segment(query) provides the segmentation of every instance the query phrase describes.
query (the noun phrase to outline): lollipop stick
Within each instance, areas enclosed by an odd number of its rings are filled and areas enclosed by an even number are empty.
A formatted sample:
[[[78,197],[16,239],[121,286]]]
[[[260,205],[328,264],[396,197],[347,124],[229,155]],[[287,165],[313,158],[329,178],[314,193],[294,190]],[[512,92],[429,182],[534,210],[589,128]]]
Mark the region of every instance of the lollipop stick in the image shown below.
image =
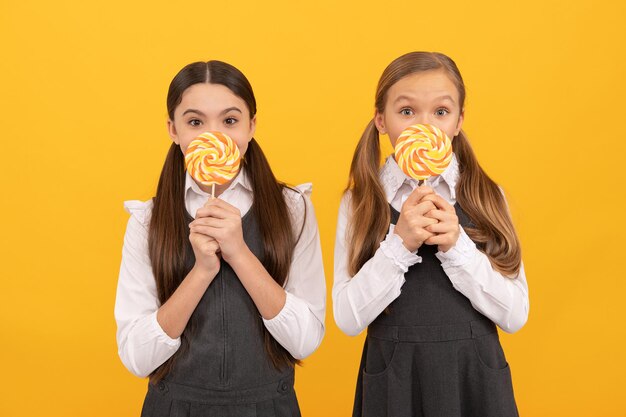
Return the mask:
[[[215,183],[213,183],[212,186],[211,193],[211,197],[214,198],[215,198]]]

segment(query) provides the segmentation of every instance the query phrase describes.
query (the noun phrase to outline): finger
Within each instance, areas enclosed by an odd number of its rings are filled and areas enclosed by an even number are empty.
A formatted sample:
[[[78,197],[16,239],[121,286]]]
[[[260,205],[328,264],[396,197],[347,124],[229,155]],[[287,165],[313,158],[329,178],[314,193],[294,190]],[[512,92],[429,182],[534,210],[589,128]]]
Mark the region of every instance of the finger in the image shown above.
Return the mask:
[[[221,231],[223,229],[209,226],[198,225],[191,228],[190,227],[190,232],[193,233],[201,234],[212,238],[217,241],[218,241],[222,234]]]
[[[408,197],[406,201],[404,202],[403,207],[408,204],[409,205],[416,205],[421,201],[423,197],[430,194],[434,192],[430,187],[425,186],[421,186],[415,188]]]
[[[240,210],[236,207],[219,198],[212,198],[214,199],[209,199],[205,205],[205,207],[219,207],[225,210],[238,215],[240,216]]]
[[[427,195],[422,199],[425,200],[433,202],[438,209],[448,212],[455,212],[454,207],[447,202],[444,198],[439,195],[435,193]]]
[[[421,217],[415,221],[414,226],[419,228],[423,228],[425,229],[430,226],[438,223],[438,221],[434,219],[425,217]]]
[[[416,233],[416,235],[420,241],[425,242],[429,239],[436,235],[424,229],[423,229],[418,233]]]
[[[440,235],[441,234],[445,234],[453,232],[455,229],[455,225],[448,223],[440,223],[442,222],[430,225],[429,225],[425,227],[427,231]]]
[[[190,241],[195,244],[196,247],[203,248],[212,248],[218,250],[220,249],[220,245],[215,239],[204,234],[194,232],[190,234]]]
[[[209,196],[206,202],[203,207],[209,207],[217,204],[216,200],[218,200],[218,198],[216,197]]]
[[[199,238],[201,239],[196,241],[192,242],[193,243],[197,251],[198,250],[202,253],[209,254],[213,254],[217,252],[219,248],[219,245],[215,244],[214,242],[210,242],[201,240],[203,238]]]
[[[212,217],[221,219],[225,219],[233,216],[232,212],[222,207],[217,205],[213,205],[207,206],[206,205],[197,210],[196,215],[196,219],[201,218]]]
[[[209,195],[207,200],[203,206],[204,207],[210,206],[211,205],[210,203],[211,201],[216,199],[217,198],[211,195]]]
[[[220,250],[220,247],[218,243],[217,242],[213,240],[214,241],[207,242],[204,246],[204,251],[205,249],[207,253],[217,254]]]
[[[439,222],[452,223],[458,223],[458,218],[455,213],[446,212],[439,209],[434,209],[424,214],[424,217],[432,218],[438,220]]]
[[[431,211],[436,209],[435,205],[430,201],[422,201],[413,208],[415,209],[411,210],[411,212],[423,216],[427,213]]]
[[[204,217],[196,219],[189,224],[190,230],[193,230],[198,227],[203,226],[207,226],[217,228],[222,228],[227,227],[228,223],[227,220],[214,217]]]
[[[207,244],[216,245],[220,246],[219,245],[215,239],[204,234],[192,232],[189,236],[189,240],[192,244],[194,247],[199,248],[203,247],[203,245]]]
[[[452,240],[452,238],[447,234],[436,234],[426,240],[423,242],[429,245],[442,245],[451,244]]]
[[[218,245],[220,245],[219,244],[216,239],[210,236],[209,236],[202,234],[196,233],[196,235],[201,236],[202,239],[207,241],[208,242],[213,242]]]

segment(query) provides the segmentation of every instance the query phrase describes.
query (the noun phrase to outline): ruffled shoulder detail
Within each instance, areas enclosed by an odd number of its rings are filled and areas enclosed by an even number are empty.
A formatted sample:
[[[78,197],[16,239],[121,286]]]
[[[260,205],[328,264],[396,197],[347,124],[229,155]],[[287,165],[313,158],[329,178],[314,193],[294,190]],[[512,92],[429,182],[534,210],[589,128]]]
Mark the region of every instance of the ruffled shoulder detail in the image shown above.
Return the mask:
[[[294,230],[300,230],[304,221],[304,217],[311,215],[308,213],[312,208],[312,204],[310,198],[312,191],[312,183],[306,183],[292,187],[285,187],[283,190],[283,194],[294,223]]]
[[[305,183],[292,187],[286,187],[283,189],[283,193],[286,200],[289,205],[292,206],[302,200],[303,197],[306,197],[310,199],[312,192],[312,183]]]
[[[124,208],[131,216],[135,218],[143,225],[147,228],[149,225],[152,210],[153,206],[153,200],[151,199],[146,201],[134,200],[129,200],[124,202]]]
[[[295,187],[300,193],[304,194],[309,197],[311,197],[310,196],[312,192],[312,183],[308,182],[310,183],[305,183],[298,185]]]

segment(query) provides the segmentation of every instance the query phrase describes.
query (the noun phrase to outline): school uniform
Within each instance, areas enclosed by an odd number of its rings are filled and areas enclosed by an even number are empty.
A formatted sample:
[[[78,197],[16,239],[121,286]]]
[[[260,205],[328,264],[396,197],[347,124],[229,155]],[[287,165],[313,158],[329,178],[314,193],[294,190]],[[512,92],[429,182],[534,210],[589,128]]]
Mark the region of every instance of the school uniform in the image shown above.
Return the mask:
[[[171,371],[157,384],[149,383],[142,411],[142,417],[179,416],[300,416],[294,388],[294,370],[291,366],[278,371],[272,364],[263,344],[263,326],[294,357],[301,359],[313,352],[321,341],[324,331],[325,288],[317,226],[308,195],[311,186],[298,187],[301,193],[285,190],[285,197],[298,229],[305,221],[303,232],[294,252],[294,259],[285,288],[287,296],[286,304],[275,318],[267,321],[261,317],[254,303],[229,264],[221,260],[220,269],[198,304],[188,324],[191,328],[188,349],[177,355]],[[143,240],[147,238],[132,227],[133,218],[141,225],[148,227],[151,204],[132,202],[127,204],[132,214],[126,236],[116,304],[116,318],[118,322],[118,345],[122,361],[135,374],[145,377],[180,349],[180,339],[170,339],[155,321],[158,304],[153,276],[146,273],[147,249]],[[220,197],[241,210],[243,238],[250,249],[261,261],[264,256],[262,237],[259,230],[259,220],[251,210],[252,194],[246,174],[243,170]],[[185,193],[187,212],[193,213],[206,202],[206,196],[188,176]],[[189,243],[186,249],[186,265],[190,270],[196,261]]]
[[[488,260],[475,246],[463,231],[463,227],[471,226],[469,219],[456,203],[454,188],[458,179],[458,163],[455,158],[446,172],[427,183],[455,207],[461,228],[461,235],[455,247],[444,254],[438,251],[436,246],[422,245],[415,254],[407,251],[393,231],[403,201],[417,184],[403,174],[391,157],[381,171],[381,180],[390,204],[391,221],[390,232],[374,255],[354,277],[346,277],[345,230],[340,230],[347,218],[346,201],[342,202],[336,250],[336,263],[333,293],[336,322],[347,334],[357,334],[366,327],[368,332],[358,374],[353,416],[397,417],[403,416],[446,417],[468,416],[495,417],[517,416],[510,371],[498,339],[495,321],[512,331],[525,322],[528,314],[527,287],[523,269],[515,280],[503,277],[488,266]]]

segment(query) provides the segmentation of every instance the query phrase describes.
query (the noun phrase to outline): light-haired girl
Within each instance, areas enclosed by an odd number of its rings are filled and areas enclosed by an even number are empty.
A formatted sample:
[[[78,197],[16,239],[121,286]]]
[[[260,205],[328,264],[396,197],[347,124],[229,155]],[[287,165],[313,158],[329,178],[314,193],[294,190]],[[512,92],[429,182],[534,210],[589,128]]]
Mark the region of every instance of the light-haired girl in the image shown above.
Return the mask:
[[[376,91],[375,114],[359,141],[352,161],[349,186],[341,202],[336,237],[333,297],[335,322],[347,335],[355,335],[367,328],[368,333],[359,370],[353,416],[504,417],[517,415],[509,367],[499,341],[496,325],[507,332],[515,332],[526,323],[529,307],[527,287],[519,244],[502,191],[481,168],[463,131],[465,87],[457,66],[449,57],[439,53],[413,52],[397,58],[383,72]],[[431,124],[444,131],[452,140],[454,156],[449,166],[442,174],[428,179],[424,185],[405,175],[391,155],[380,169],[380,134],[388,135],[393,147],[403,129],[415,124]]]

